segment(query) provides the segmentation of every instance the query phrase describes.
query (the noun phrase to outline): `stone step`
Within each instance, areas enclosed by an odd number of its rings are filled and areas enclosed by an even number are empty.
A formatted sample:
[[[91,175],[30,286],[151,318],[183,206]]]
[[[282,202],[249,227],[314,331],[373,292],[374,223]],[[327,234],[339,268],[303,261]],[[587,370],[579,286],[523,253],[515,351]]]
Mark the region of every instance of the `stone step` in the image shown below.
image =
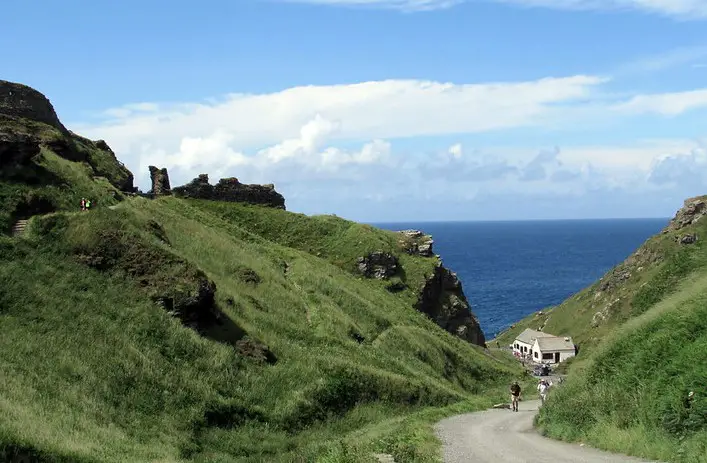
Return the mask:
[[[14,235],[18,235],[24,233],[25,230],[27,225],[28,220],[24,219],[26,220],[18,220],[15,224],[12,229],[12,234]]]

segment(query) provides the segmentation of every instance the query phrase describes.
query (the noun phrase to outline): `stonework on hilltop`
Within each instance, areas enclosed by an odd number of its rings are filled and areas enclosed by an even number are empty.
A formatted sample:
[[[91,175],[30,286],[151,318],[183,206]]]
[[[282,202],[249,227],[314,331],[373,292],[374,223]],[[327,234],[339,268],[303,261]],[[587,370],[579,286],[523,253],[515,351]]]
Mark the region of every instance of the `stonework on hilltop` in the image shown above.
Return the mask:
[[[433,256],[432,246],[434,242],[431,236],[424,233],[418,230],[404,230],[400,232],[402,236],[399,243],[402,249],[407,253],[411,255],[416,255],[424,257],[429,257]]]
[[[0,114],[16,117],[20,117],[47,124],[59,130],[64,134],[68,134],[68,130],[63,125],[60,121],[50,101],[41,93],[28,86],[3,80],[0,80]]]
[[[696,222],[707,214],[707,196],[699,196],[685,200],[682,208],[677,213],[663,232],[667,233],[670,229],[674,230],[678,230]]]
[[[267,206],[285,210],[285,200],[283,196],[274,189],[274,185],[270,184],[263,185],[251,184],[242,184],[235,178],[223,178],[214,186],[209,183],[208,174],[202,174],[187,184],[179,187],[175,187],[172,191],[175,196],[187,198],[204,199],[229,202],[239,202]]]
[[[435,268],[433,275],[427,277],[425,284],[418,298],[416,309],[426,314],[440,326],[447,331],[473,344],[484,346],[486,341],[478,320],[472,312],[468,301],[463,291],[461,283],[456,274],[452,272],[439,263]]]
[[[160,169],[154,166],[148,166],[150,174],[152,187],[151,192],[152,196],[159,196],[170,195],[171,191],[168,173],[166,168]]]

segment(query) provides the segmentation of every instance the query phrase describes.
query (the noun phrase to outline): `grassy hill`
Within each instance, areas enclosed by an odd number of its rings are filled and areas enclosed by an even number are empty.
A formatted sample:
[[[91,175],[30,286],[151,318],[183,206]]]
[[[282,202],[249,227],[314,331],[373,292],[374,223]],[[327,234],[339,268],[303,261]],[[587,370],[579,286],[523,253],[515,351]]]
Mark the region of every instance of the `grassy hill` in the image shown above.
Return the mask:
[[[701,219],[707,197],[698,197],[686,200],[686,206],[678,212],[675,219],[668,223],[662,232],[650,238],[623,262],[610,270],[598,281],[569,298],[559,305],[528,316],[500,334],[494,340],[509,345],[517,334],[528,327],[559,335],[570,335],[584,352],[589,352],[619,326],[647,311],[659,301],[676,291],[681,281],[689,275],[707,268],[707,254],[704,250],[705,243],[701,239],[707,230],[707,221]],[[693,234],[699,238],[693,243],[685,244],[680,240],[688,241]],[[578,363],[587,356],[578,356]]]
[[[707,246],[704,240],[707,235],[707,196],[685,200],[685,205],[661,233],[649,239],[623,263],[611,270],[599,281],[557,306],[526,318],[498,337],[500,342],[510,343],[515,334],[526,327],[543,328],[546,332],[572,336],[581,346],[579,355],[569,363],[570,378],[550,399],[537,418],[538,428],[548,436],[571,441],[582,441],[598,447],[664,461],[707,462]],[[690,391],[696,393],[688,408],[686,401]]]
[[[521,374],[516,365],[445,331],[413,306],[427,278],[435,269],[437,258],[408,255],[400,249],[400,235],[328,216],[310,217],[258,206],[163,197],[155,199],[129,196],[133,178],[104,143],[87,140],[54,126],[13,114],[0,117],[0,219],[0,333],[0,460],[78,462],[145,461],[259,461],[374,461],[373,452],[390,453],[399,461],[436,461],[438,448],[429,423],[446,414],[482,408],[504,397],[507,383]],[[402,270],[389,281],[366,278],[356,271],[355,258],[375,250],[397,255]],[[97,207],[89,212],[77,211],[80,196],[92,197]],[[10,236],[11,224],[30,217],[25,234]],[[403,283],[400,290],[390,291],[390,283]]]

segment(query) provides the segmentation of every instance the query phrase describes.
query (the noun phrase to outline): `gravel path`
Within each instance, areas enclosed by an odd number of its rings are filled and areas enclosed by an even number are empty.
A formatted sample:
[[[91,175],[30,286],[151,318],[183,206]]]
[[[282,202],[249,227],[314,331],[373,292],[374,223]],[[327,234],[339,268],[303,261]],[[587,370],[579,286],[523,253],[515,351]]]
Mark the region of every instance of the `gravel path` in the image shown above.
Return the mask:
[[[548,463],[571,462],[584,463],[645,462],[649,461],[597,450],[589,447],[557,441],[540,436],[533,428],[532,422],[540,404],[539,400],[520,401],[519,412],[513,412],[508,409],[495,409],[454,416],[441,421],[435,426],[435,430],[443,445],[443,462],[448,463],[498,463],[503,462],[512,463],[519,462]]]

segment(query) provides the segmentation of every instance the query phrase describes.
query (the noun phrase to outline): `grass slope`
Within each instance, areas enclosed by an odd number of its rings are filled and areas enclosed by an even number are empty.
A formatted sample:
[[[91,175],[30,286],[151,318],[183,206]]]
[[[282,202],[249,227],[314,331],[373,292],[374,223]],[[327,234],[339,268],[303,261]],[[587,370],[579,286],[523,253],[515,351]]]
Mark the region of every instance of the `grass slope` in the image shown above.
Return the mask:
[[[575,342],[579,344],[582,352],[588,353],[619,326],[649,310],[654,305],[676,290],[680,281],[690,275],[707,269],[707,253],[704,242],[700,240],[690,245],[679,244],[679,238],[687,234],[696,234],[700,237],[707,236],[707,223],[704,219],[679,230],[671,230],[651,237],[625,261],[608,272],[598,281],[556,306],[531,315],[521,320],[493,340],[509,345],[524,328],[540,329],[551,334],[572,336]],[[588,355],[580,355],[577,359],[578,364]]]
[[[76,136],[65,136],[53,127],[37,122],[0,115],[0,135],[6,134],[30,137],[40,145],[40,152],[26,165],[3,165],[0,172],[0,233],[8,232],[17,219],[27,217],[33,214],[61,210],[78,210],[81,197],[91,198],[97,208],[116,204],[124,195],[115,187],[125,182],[129,173],[126,168],[119,163],[110,152],[101,149],[92,141]],[[57,154],[51,147],[60,147],[75,157],[85,161],[79,162],[71,161]]]
[[[482,408],[505,397],[506,384],[520,373],[516,367],[452,336],[412,308],[416,290],[435,260],[399,254],[410,289],[394,294],[385,289],[385,283],[362,279],[351,272],[352,259],[365,251],[396,248],[396,234],[328,217],[307,217],[263,208],[166,198],[155,200],[138,198],[120,203],[116,210],[100,209],[87,213],[58,212],[32,218],[26,235],[19,239],[0,237],[0,400],[0,455],[34,455],[47,461],[325,461],[372,461],[372,451],[392,453],[398,461],[436,461],[438,448],[429,424],[445,414]],[[220,322],[197,333],[155,304],[157,295],[186,301],[194,297],[195,282],[204,276],[215,283]],[[78,166],[43,153],[65,177],[75,175],[76,192],[94,186],[95,181]],[[267,345],[278,360],[272,365],[249,354],[247,340]]]
[[[707,235],[707,219],[703,218],[677,231],[672,227],[651,238],[624,262],[607,273],[602,279],[556,307],[528,317],[500,336],[498,342],[509,343],[520,330],[529,327],[560,335],[571,335],[582,347],[578,356],[569,363],[570,379],[553,394],[538,416],[536,424],[543,433],[551,437],[572,441],[583,441],[597,447],[663,461],[688,462],[707,462],[707,300],[707,246],[702,238]],[[681,245],[681,237],[697,234],[697,242]],[[684,403],[690,390],[696,393],[690,408]]]

